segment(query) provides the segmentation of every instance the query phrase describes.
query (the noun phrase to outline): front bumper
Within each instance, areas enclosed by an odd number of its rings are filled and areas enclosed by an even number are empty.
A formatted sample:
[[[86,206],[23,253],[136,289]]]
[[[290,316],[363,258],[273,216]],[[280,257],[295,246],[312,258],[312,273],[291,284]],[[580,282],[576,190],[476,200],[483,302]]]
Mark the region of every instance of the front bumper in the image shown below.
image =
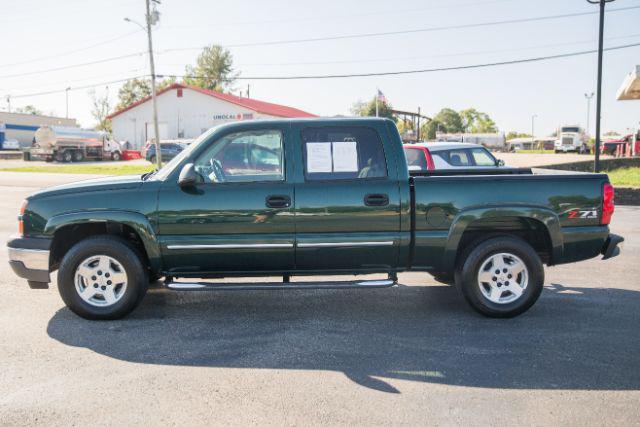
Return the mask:
[[[51,239],[17,237],[11,239],[7,244],[9,255],[9,263],[13,270],[19,277],[27,279],[30,287],[35,288],[46,288],[50,282],[49,265]]]
[[[614,234],[610,234],[607,238],[601,252],[603,255],[602,261],[619,255],[621,249],[621,245],[624,241],[624,237]]]

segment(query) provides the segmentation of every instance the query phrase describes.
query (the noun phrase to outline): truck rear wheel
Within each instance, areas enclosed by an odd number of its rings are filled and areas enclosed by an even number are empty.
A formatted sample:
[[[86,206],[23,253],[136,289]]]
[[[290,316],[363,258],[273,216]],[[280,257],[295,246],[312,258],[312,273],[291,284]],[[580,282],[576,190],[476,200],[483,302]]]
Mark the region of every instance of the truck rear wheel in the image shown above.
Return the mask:
[[[58,289],[65,304],[75,313],[84,318],[94,320],[108,320],[122,318],[133,310],[143,299],[149,284],[146,270],[136,249],[126,241],[116,236],[94,236],[81,241],[71,248],[64,257],[60,265],[58,276]]]
[[[502,318],[513,317],[525,312],[536,302],[542,292],[544,281],[544,268],[539,256],[531,246],[521,239],[509,236],[502,236],[486,240],[474,247],[461,261],[456,272],[456,282],[459,286],[465,298],[474,309],[485,316]]]
[[[82,152],[80,151],[75,151],[73,154],[73,161],[76,162],[80,162],[84,160],[84,156]]]

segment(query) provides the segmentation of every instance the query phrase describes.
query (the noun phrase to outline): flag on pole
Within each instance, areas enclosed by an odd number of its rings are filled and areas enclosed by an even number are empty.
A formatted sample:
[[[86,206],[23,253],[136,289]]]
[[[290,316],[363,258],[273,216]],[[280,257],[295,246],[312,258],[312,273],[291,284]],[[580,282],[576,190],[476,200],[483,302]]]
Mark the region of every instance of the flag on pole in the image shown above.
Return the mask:
[[[385,96],[378,88],[377,93],[377,100],[381,102],[386,103],[387,101]]]

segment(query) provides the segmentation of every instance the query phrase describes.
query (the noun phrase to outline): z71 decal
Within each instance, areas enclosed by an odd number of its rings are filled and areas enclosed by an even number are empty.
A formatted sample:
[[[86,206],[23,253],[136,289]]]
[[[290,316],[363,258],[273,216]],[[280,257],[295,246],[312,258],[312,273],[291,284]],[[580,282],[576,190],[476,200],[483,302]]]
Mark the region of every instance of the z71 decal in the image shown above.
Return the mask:
[[[597,210],[572,210],[574,211],[569,211],[568,214],[567,218],[570,219],[579,219],[577,218],[586,219],[597,218],[598,214]]]

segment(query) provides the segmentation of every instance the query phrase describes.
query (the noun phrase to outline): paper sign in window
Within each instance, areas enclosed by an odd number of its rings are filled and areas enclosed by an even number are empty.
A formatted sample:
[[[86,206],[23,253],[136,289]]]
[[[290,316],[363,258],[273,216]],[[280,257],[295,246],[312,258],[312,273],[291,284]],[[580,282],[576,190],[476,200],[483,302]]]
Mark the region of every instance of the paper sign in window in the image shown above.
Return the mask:
[[[333,142],[333,172],[358,172],[358,166],[357,141],[345,141],[343,142]]]
[[[307,157],[307,173],[328,173],[332,172],[332,167],[331,142],[324,142],[322,143],[306,143]]]

